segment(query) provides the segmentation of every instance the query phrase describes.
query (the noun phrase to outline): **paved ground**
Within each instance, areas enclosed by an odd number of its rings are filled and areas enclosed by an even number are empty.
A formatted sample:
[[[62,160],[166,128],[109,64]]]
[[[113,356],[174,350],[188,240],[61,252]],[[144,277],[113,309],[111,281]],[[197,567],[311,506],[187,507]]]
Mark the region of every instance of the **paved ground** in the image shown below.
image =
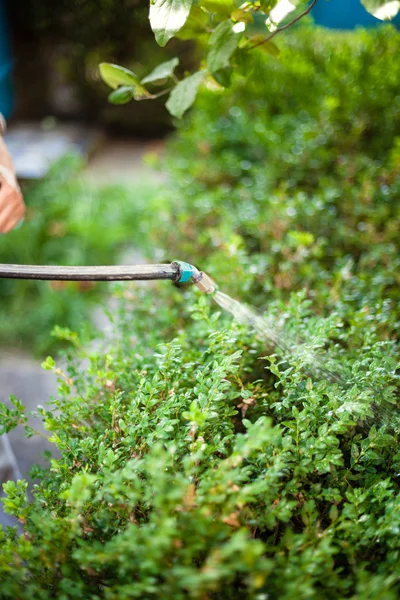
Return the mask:
[[[91,181],[102,183],[112,181],[129,182],[148,177],[154,181],[154,179],[162,181],[163,177],[161,173],[153,169],[143,160],[146,155],[153,155],[158,156],[163,152],[164,146],[164,142],[160,140],[155,140],[151,141],[141,140],[114,139],[107,142],[91,157],[87,169],[87,177]]]
[[[15,352],[11,349],[0,354],[0,402],[7,402],[12,393],[26,405],[28,411],[36,410],[38,404],[45,405],[51,395],[56,394],[56,381],[52,373],[41,369],[40,360],[32,359],[28,353]],[[141,177],[151,177],[161,181],[163,175],[142,164],[143,156],[149,153],[159,153],[163,146],[162,142],[152,142],[117,140],[111,140],[90,160],[87,170],[87,176],[90,181],[106,182],[119,181],[129,182]],[[23,437],[23,428],[19,427],[5,438],[0,438],[0,481],[26,476],[32,464],[40,462],[44,449],[52,447],[39,436],[29,439]],[[104,329],[108,326],[99,309],[95,316],[96,324]],[[12,524],[11,519],[4,514],[0,505],[0,523]],[[38,429],[38,421],[33,425]],[[140,261],[140,256],[134,259]]]

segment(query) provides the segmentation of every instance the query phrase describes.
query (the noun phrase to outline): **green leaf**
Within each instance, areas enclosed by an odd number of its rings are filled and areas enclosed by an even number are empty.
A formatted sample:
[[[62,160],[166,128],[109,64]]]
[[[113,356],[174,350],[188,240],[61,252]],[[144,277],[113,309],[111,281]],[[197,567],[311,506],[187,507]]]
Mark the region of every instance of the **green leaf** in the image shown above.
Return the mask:
[[[209,14],[196,6],[192,6],[189,16],[186,21],[185,24],[176,35],[177,39],[187,40],[191,40],[195,37],[197,42],[202,35],[208,35],[207,30],[207,26],[209,19]]]
[[[207,65],[210,71],[213,73],[229,65],[229,60],[236,48],[238,44],[241,34],[234,31],[234,25],[231,20],[221,22],[211,35],[209,41],[211,48],[207,57]]]
[[[99,66],[100,74],[104,82],[113,89],[116,89],[121,86],[126,87],[130,87],[134,89],[133,97],[138,98],[146,97],[150,96],[149,92],[142,86],[138,77],[131,71],[121,66],[109,63],[101,63]],[[120,101],[115,103],[121,103]]]
[[[161,80],[168,78],[172,76],[176,67],[179,63],[179,59],[176,57],[168,61],[162,63],[155,68],[152,72],[142,79],[141,83],[149,83]]]
[[[382,20],[391,20],[397,15],[400,10],[400,0],[360,0],[365,9],[376,18]]]
[[[112,92],[108,97],[108,99],[111,103],[116,105],[125,104],[132,100],[134,96],[134,88],[131,86],[122,86]]]
[[[231,15],[232,20],[236,22],[238,22],[253,23],[254,21],[253,15],[247,10],[239,8],[239,9],[233,11]]]
[[[55,363],[54,359],[50,356],[49,356],[41,363],[41,367],[45,370],[51,370],[55,367]]]
[[[235,55],[235,64],[238,73],[247,78],[253,71],[255,67],[255,63],[253,55],[253,51],[248,50],[239,48]]]
[[[225,16],[225,17],[229,17],[236,8],[236,3],[232,0],[202,0],[201,4],[205,8],[210,12]]]
[[[155,35],[156,40],[159,45],[163,47],[184,25],[189,15],[192,6],[193,0],[154,0],[150,5],[150,11],[149,15],[151,27]]]
[[[213,77],[217,82],[219,84],[223,87],[229,87],[231,84],[233,69],[229,67],[229,68],[222,69],[218,71],[213,73]]]
[[[170,114],[180,119],[186,111],[193,103],[196,97],[199,87],[205,76],[205,71],[199,71],[181,81],[172,91],[168,100],[166,106]]]
[[[109,63],[101,63],[99,66],[100,74],[104,82],[112,88],[115,89],[121,86],[134,86],[139,83],[140,83],[138,77],[131,71],[121,66]]]
[[[260,34],[257,34],[248,39],[245,45],[246,48],[250,49],[254,48],[258,50],[276,57],[280,54],[280,50],[276,44],[270,40],[264,41],[266,39],[264,35]]]

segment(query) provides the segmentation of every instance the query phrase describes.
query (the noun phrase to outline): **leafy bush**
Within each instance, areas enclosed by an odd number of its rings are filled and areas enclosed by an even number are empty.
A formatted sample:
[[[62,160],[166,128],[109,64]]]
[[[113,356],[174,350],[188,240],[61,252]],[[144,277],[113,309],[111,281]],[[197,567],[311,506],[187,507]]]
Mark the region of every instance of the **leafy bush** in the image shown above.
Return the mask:
[[[398,298],[399,235],[398,228],[400,172],[399,111],[395,82],[400,77],[398,32],[389,28],[346,35],[306,29],[287,41],[288,51],[283,48],[279,59],[267,58],[257,64],[252,83],[238,78],[232,94],[203,93],[191,119],[185,123],[170,151],[174,186],[169,196],[176,209],[170,215],[164,214],[165,234],[162,238],[175,256],[182,255],[195,262],[202,256],[202,267],[209,269],[221,286],[240,296],[264,305],[266,293],[286,298],[289,292],[300,288],[311,289],[317,305],[328,311],[340,293],[341,269],[348,269],[351,276],[360,276],[365,285],[359,299],[389,297]],[[177,221],[181,236],[175,233]]]
[[[72,359],[61,372],[50,358],[44,364],[59,374],[59,397],[37,412],[61,454],[48,469],[32,468],[35,485],[29,499],[26,482],[7,482],[4,508],[24,525],[22,535],[12,528],[2,532],[0,566],[2,598],[100,599],[161,598],[284,600],[305,599],[395,600],[399,595],[400,472],[398,399],[399,261],[399,143],[395,136],[396,110],[379,103],[381,97],[394,98],[391,74],[377,65],[390,64],[396,73],[395,51],[399,39],[389,31],[345,37],[315,38],[331,68],[317,70],[315,89],[327,90],[327,97],[305,92],[314,58],[309,32],[297,43],[304,46],[297,68],[299,80],[281,113],[271,87],[289,89],[294,76],[286,63],[260,63],[259,90],[243,91],[240,81],[233,101],[220,95],[220,118],[213,97],[203,96],[202,105],[170,148],[171,182],[152,204],[153,224],[144,218],[144,229],[155,243],[148,254],[160,259],[186,258],[212,274],[221,287],[262,308],[287,340],[301,341],[306,352],[287,357],[271,354],[261,339],[211,308],[211,297],[195,301],[192,289],[178,290],[165,282],[146,288],[121,286],[121,313],[111,315],[116,333],[95,350],[86,351],[76,334],[62,330],[58,333],[73,340]],[[365,47],[373,48],[359,101],[328,102],[343,76],[360,82]],[[4,431],[27,423],[23,407],[14,399],[14,405],[0,407],[0,418]],[[338,379],[308,376],[309,358],[341,375]],[[371,130],[353,127],[358,113]],[[339,87],[344,95],[354,93],[346,86]],[[379,97],[374,91],[379,71]]]
[[[400,465],[398,446],[399,425],[392,419],[390,429],[378,423],[368,430],[357,425],[358,420],[374,419],[371,403],[396,402],[396,344],[381,340],[380,327],[391,318],[384,306],[378,314],[354,313],[348,302],[339,305],[339,312],[326,319],[311,317],[309,303],[296,296],[286,308],[288,324],[307,336],[307,320],[316,344],[331,339],[329,353],[336,355],[346,375],[345,386],[306,379],[299,365],[284,366],[267,356],[265,370],[260,362],[264,347],[236,325],[225,331],[203,298],[190,318],[186,311],[193,301],[161,283],[156,297],[153,291],[123,291],[129,298],[111,346],[89,354],[90,367],[82,372],[71,364],[60,376],[59,398],[38,412],[62,456],[52,460],[51,470],[34,469],[32,474],[38,481],[29,502],[25,483],[6,483],[5,509],[25,525],[23,537],[11,529],[3,533],[0,566],[3,598],[183,598],[266,598],[396,598],[399,591],[397,569],[399,562],[398,535],[400,518],[397,476]],[[8,429],[26,418],[18,405],[2,419]],[[347,309],[354,323],[343,331],[340,313]],[[282,307],[275,303],[270,312],[278,317]],[[49,359],[45,367],[57,369]]]

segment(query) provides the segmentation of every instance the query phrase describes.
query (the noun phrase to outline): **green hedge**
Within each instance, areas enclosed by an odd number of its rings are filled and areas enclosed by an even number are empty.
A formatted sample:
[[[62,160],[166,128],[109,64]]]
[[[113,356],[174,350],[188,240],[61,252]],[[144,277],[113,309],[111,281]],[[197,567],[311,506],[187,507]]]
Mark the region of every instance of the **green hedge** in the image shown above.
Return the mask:
[[[395,600],[399,595],[400,533],[398,380],[399,276],[399,148],[393,83],[398,73],[399,37],[390,30],[345,36],[300,33],[287,43],[299,52],[282,53],[279,63],[268,58],[257,66],[257,84],[248,88],[236,81],[233,97],[206,94],[170,148],[171,181],[151,204],[153,217],[144,228],[153,241],[152,256],[158,260],[188,259],[212,274],[221,288],[265,310],[268,320],[307,351],[292,358],[270,355],[264,341],[211,307],[212,298],[198,298],[191,288],[179,290],[164,281],[149,287],[120,286],[121,311],[112,315],[114,334],[103,347],[87,351],[76,334],[58,331],[73,342],[72,360],[62,372],[48,359],[44,365],[60,375],[59,398],[38,413],[60,453],[48,469],[33,468],[33,499],[27,499],[25,482],[6,484],[5,509],[23,524],[23,536],[12,529],[3,532],[0,560],[1,595],[6,599],[99,599],[162,598],[283,600],[310,599]],[[26,421],[23,408],[16,400],[12,409],[1,407],[4,430]],[[307,374],[311,355],[315,364],[327,364],[342,377],[336,382]],[[88,367],[78,367],[77,357],[85,357]],[[357,128],[358,115],[368,125]]]
[[[271,57],[257,62],[250,80],[238,78],[232,93],[203,93],[191,119],[184,124],[170,151],[173,182],[170,198],[175,207],[170,219],[164,215],[166,242],[176,255],[181,254],[211,270],[220,284],[240,296],[264,305],[266,293],[286,298],[288,292],[302,288],[314,290],[314,302],[328,312],[340,293],[339,272],[346,265],[364,284],[360,302],[370,295],[376,299],[384,295],[398,299],[399,237],[398,233],[400,170],[400,107],[396,84],[400,77],[398,33],[389,27],[372,33],[336,34],[306,29],[287,39],[278,60]]]

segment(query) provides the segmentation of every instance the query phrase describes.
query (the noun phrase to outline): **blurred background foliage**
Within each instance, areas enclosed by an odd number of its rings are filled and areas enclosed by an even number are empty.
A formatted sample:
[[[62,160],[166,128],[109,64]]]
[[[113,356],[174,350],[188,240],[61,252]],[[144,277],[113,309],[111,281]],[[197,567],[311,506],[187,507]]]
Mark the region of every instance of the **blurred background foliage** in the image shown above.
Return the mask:
[[[107,88],[99,77],[98,64],[103,61],[120,63],[134,70],[139,76],[143,76],[159,63],[170,57],[179,55],[181,63],[181,71],[192,68],[197,59],[193,43],[172,40],[167,49],[161,49],[156,43],[148,21],[148,0],[129,0],[88,2],[84,0],[49,2],[45,0],[27,0],[22,10],[18,3],[8,2],[14,41],[13,47],[15,62],[14,73],[17,103],[15,117],[42,118],[50,114],[65,119],[83,119],[87,123],[102,125],[118,133],[151,136],[159,136],[172,128],[171,121],[162,101],[149,103],[142,102],[126,107],[111,106],[107,101]]]

